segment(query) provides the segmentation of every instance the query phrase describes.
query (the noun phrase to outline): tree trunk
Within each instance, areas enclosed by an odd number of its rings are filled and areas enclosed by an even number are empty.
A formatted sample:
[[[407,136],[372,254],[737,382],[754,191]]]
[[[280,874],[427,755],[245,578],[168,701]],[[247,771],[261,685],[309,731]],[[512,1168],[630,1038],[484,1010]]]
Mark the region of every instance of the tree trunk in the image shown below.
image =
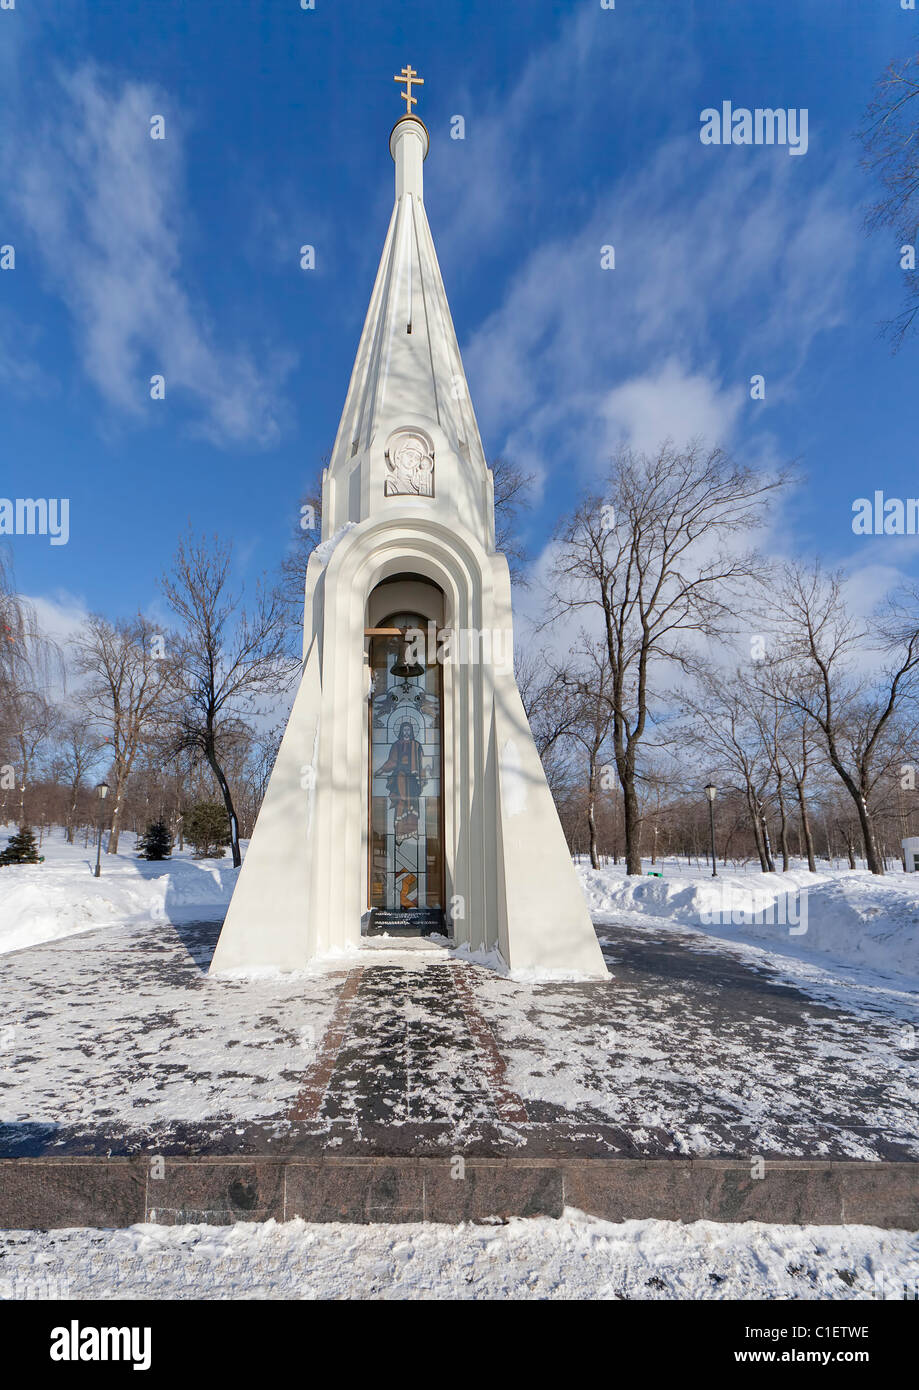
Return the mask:
[[[809,872],[816,873],[816,868],[813,837],[804,792],[803,782],[796,782],[796,788],[799,802],[801,822],[806,848]]]
[[[587,818],[589,837],[589,852],[591,867],[596,870],[600,868],[600,863],[598,851],[595,811],[595,790],[596,772],[591,768],[590,777],[590,785],[588,791]]]
[[[123,784],[117,783],[116,788],[108,842],[106,850],[106,854],[117,855],[123,808]],[[100,808],[104,813],[104,802]]]
[[[855,803],[863,839],[867,864],[869,871],[880,876],[886,872],[879,852],[872,818],[867,806],[865,787],[867,783],[867,769],[864,763],[860,769],[861,787],[856,783],[842,764],[836,752],[834,742],[829,742],[830,761]]]
[[[851,870],[856,870],[856,865],[854,847],[851,834],[847,828],[836,822],[836,827],[842,836],[849,868]]]
[[[758,807],[758,812],[762,827],[763,845],[766,864],[766,872],[775,873],[775,864],[773,856],[769,832],[764,810]]]
[[[634,782],[634,774],[627,768],[625,778],[620,774],[622,784],[626,851],[626,875],[641,875],[640,839],[641,819],[640,810]]]
[[[885,871],[884,864],[878,849],[873,822],[863,794],[855,797],[866,855],[867,865],[870,872],[877,875],[883,875]]]
[[[779,842],[782,859],[782,873],[788,873],[790,866],[788,818],[784,795],[784,782],[780,772],[777,776],[777,798],[779,807],[780,827],[780,835]]]
[[[753,830],[754,841],[762,872],[768,872],[768,862],[765,853],[762,832],[763,828],[758,809],[754,792],[748,783],[746,791],[746,800]]]
[[[238,822],[228,782],[217,759],[213,741],[209,740],[205,748],[205,755],[219,785],[228,817],[230,833],[230,843],[233,862],[233,867],[241,867],[241,854],[239,845]]]

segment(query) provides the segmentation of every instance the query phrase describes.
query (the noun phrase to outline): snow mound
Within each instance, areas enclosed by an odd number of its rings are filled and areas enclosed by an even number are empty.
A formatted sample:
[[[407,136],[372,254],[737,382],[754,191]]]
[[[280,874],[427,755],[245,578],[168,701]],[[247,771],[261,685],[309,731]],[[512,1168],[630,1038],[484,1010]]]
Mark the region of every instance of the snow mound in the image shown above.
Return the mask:
[[[678,1299],[899,1300],[913,1298],[919,1278],[919,1235],[864,1226],[784,1226],[750,1222],[733,1225],[704,1221],[685,1224],[651,1219],[610,1223],[566,1207],[561,1218],[515,1218],[502,1225],[381,1224],[247,1222],[225,1227],[144,1224],[117,1230],[71,1229],[28,1232],[0,1231],[0,1299],[121,1299],[490,1300]]]
[[[753,940],[781,953],[825,956],[844,964],[915,977],[919,976],[919,875],[897,874],[879,877],[864,871],[813,873],[794,869],[785,874],[727,874],[704,878],[679,873],[666,877],[626,877],[620,868],[593,870],[580,865],[578,870],[589,908],[596,919],[619,910],[670,919],[720,937]]]
[[[100,879],[93,878],[94,854],[84,848],[64,844],[62,836],[49,836],[42,848],[45,864],[0,866],[0,955],[102,926],[151,920],[160,922],[223,921],[237,875],[230,860],[195,860],[182,854],[158,863],[136,859],[128,846],[117,857],[103,855]]]

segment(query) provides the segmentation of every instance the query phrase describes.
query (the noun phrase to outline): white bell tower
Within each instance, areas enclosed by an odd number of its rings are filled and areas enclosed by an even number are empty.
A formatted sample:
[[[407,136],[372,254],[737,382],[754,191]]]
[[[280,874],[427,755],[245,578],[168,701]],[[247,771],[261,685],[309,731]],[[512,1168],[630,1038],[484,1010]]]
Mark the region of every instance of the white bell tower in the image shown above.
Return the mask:
[[[210,969],[273,967],[292,971],[329,952],[358,947],[375,917],[427,929],[439,915],[458,945],[499,954],[510,969],[561,971],[605,978],[606,970],[514,679],[510,580],[506,558],[495,550],[493,487],[475,418],[423,201],[423,167],[430,139],[421,119],[405,113],[389,136],[395,171],[394,207],[329,466],[323,476],[322,541],[309,559],[305,590],[303,669],[291,715]],[[409,68],[400,76],[409,113],[418,76]]]

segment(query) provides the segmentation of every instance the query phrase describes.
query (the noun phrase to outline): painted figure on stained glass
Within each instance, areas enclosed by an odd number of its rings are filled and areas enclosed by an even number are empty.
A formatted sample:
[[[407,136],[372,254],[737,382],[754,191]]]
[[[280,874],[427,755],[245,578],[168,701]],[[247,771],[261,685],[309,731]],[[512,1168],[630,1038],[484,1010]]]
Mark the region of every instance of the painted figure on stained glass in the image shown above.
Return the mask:
[[[424,629],[428,620],[417,613],[395,611],[379,623],[390,631],[374,634],[369,655],[372,675],[369,728],[369,860],[368,905],[374,908],[402,911],[418,908],[442,909],[443,879],[441,832],[441,670],[436,662],[423,661],[407,641],[407,633]]]
[[[418,833],[419,817],[419,799],[426,777],[423,762],[423,747],[416,737],[412,724],[407,720],[400,725],[399,735],[392,745],[386,760],[377,770],[377,775],[389,774],[386,785],[390,795],[390,804],[394,813],[394,830],[397,843]]]

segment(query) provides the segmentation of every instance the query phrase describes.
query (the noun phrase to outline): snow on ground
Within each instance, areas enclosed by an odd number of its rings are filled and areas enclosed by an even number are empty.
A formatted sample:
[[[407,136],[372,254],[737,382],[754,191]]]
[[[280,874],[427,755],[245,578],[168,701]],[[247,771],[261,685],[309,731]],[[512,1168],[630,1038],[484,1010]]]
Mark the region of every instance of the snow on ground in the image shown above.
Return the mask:
[[[299,1220],[223,1227],[137,1225],[121,1231],[78,1229],[48,1232],[0,1232],[0,1298],[385,1299],[901,1299],[919,1290],[919,1235],[860,1226],[785,1226],[760,1223],[724,1224],[704,1221],[688,1224],[649,1220],[610,1224],[570,1209],[559,1219],[514,1219],[502,1225],[311,1225]]]
[[[734,1152],[857,1159],[919,1157],[919,1102],[915,1054],[918,1019],[915,999],[898,991],[851,986],[832,972],[792,961],[778,973],[777,961],[754,947],[715,941],[688,928],[619,913],[601,942],[614,982],[600,997],[596,985],[529,985],[479,970],[474,979],[475,997],[507,1064],[506,1083],[525,1100],[531,1119],[554,1119],[560,1111],[578,1117],[586,1140],[593,1122],[615,1126],[636,1152],[706,1156]]]
[[[0,1117],[4,1124],[107,1125],[131,1128],[227,1118],[250,1120],[268,1116],[283,1120],[328,1027],[343,977],[341,972],[293,973],[249,980],[206,975],[216,927],[145,923],[87,932],[0,960],[4,1011],[0,1031]]]
[[[237,876],[230,858],[195,860],[188,849],[166,861],[149,862],[136,858],[133,835],[122,834],[120,854],[111,856],[102,853],[100,879],[94,878],[95,843],[66,845],[62,829],[47,833],[40,849],[44,864],[0,866],[0,954],[105,925],[145,921],[174,923],[223,919]],[[0,848],[14,831],[14,826],[0,827]]]
[[[909,965],[919,911],[919,879],[899,874],[876,881],[860,871],[788,876],[807,891],[807,932],[791,938],[787,923],[705,924],[714,886],[729,906],[743,886],[776,891],[779,876],[727,875],[717,881],[668,862],[665,877],[626,880],[620,869],[579,869],[613,977],[608,985],[516,980],[460,962],[508,1066],[507,1082],[526,1102],[532,1122],[614,1126],[635,1152],[707,1154],[738,1151],[875,1159],[919,1155],[915,1054],[918,1021],[912,980],[893,968]],[[331,1019],[344,973],[358,958],[323,962],[301,974],[239,979],[205,974],[234,878],[228,861],[146,863],[126,854],[104,860],[99,881],[89,873],[93,858],[58,835],[45,839],[46,863],[0,869],[0,936],[9,951],[2,961],[4,1015],[0,1032],[0,1119],[10,1128],[46,1125],[146,1132],[201,1122],[284,1122]],[[424,1103],[474,1106],[453,1079],[463,1027],[441,951],[401,953],[398,972],[366,975],[369,1035],[383,1037],[383,1015],[431,1068],[431,1037],[443,1055],[442,1096],[431,1087]],[[382,951],[367,949],[359,963],[383,966]],[[28,936],[38,949],[14,950]],[[393,1072],[393,1095],[405,1079]],[[837,957],[810,949],[830,945]]]
[[[581,862],[578,871],[590,910],[596,921],[620,912],[670,919],[723,939],[753,942],[781,954],[806,959],[827,959],[881,974],[899,974],[919,985],[919,875],[894,872],[880,877],[863,870],[824,870],[814,874],[797,867],[784,874],[740,873],[720,868],[716,879],[707,868],[694,870],[688,863],[667,861],[655,867],[664,877],[627,877],[621,865],[592,870]]]
[[[622,865],[593,871],[582,862],[577,867],[591,914],[600,922],[619,912],[678,922],[723,939],[753,943],[777,953],[805,960],[830,960],[882,974],[900,974],[919,987],[919,876],[895,872],[880,878],[862,870],[826,869],[814,875],[795,867],[787,875],[721,871],[714,880],[707,868],[669,860],[656,865],[663,877],[626,877]],[[0,867],[0,954],[105,925],[146,921],[178,923],[223,920],[237,877],[229,858],[195,861],[188,850],[158,864],[136,858],[132,835],[124,834],[119,856],[102,856],[101,878],[93,878],[94,846],[66,845],[61,829],[47,833],[40,851],[47,857],[43,865]],[[0,828],[0,844],[15,828]]]
[[[500,1122],[483,1057],[473,1039],[456,980],[461,975],[507,1066],[506,1083],[527,1104],[526,1134],[556,1133],[604,1152],[656,1155],[761,1154],[865,1159],[919,1157],[919,1096],[916,1043],[919,1013],[902,992],[848,986],[829,971],[791,961],[780,976],[758,948],[715,940],[688,928],[634,918],[611,925],[601,942],[613,974],[611,983],[522,982],[450,958],[437,948],[385,949],[378,939],[358,956],[363,974],[314,1132],[327,1145],[383,1143],[391,1127],[423,1125],[447,1146]],[[219,928],[213,924],[112,926],[0,958],[0,1134],[8,1147],[81,1145],[87,1134],[128,1149],[193,1138],[233,1145],[251,1121],[277,1135],[290,1133],[292,1107],[327,1029],[346,974],[340,960],[299,974],[242,979],[204,974]],[[503,1125],[506,1140],[525,1143],[525,1135]]]

